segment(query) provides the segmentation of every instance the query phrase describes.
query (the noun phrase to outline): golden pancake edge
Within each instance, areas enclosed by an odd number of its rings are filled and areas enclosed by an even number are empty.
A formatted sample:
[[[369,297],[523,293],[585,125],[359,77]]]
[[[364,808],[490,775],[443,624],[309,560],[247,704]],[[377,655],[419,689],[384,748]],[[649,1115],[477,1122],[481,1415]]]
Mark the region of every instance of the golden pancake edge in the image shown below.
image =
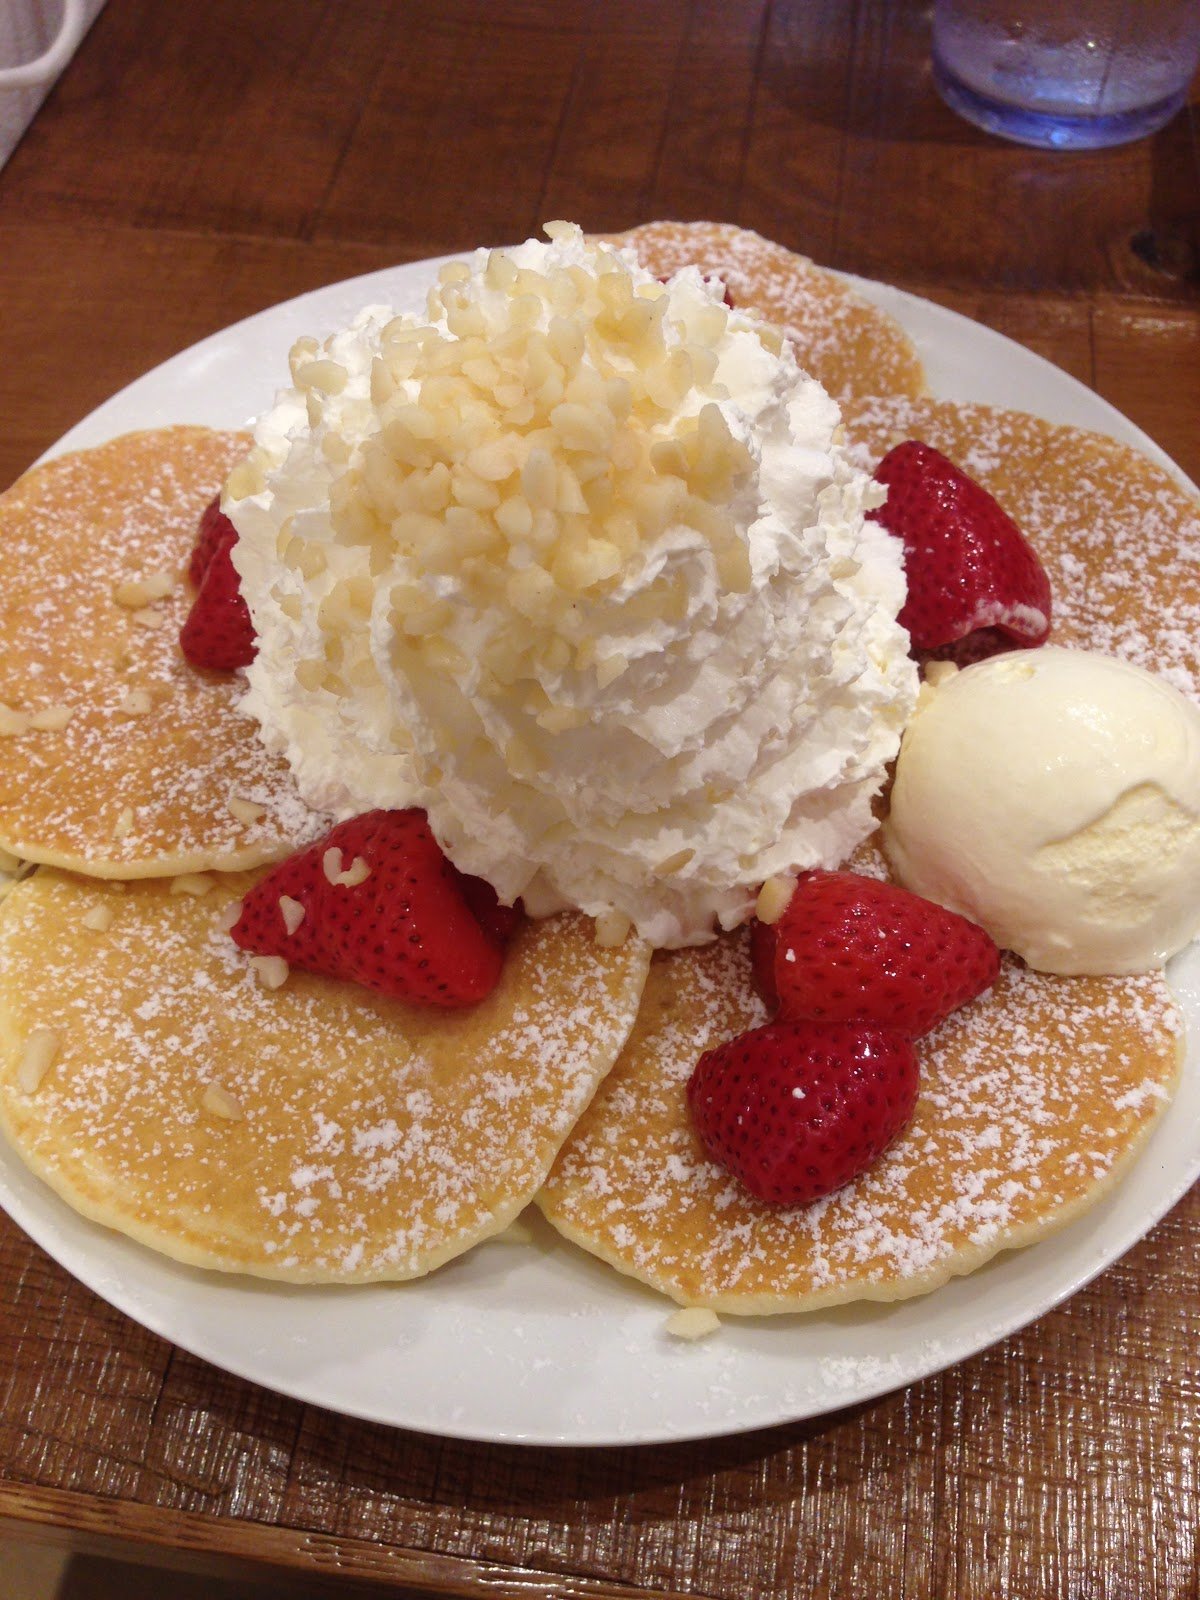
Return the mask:
[[[286,764],[266,753],[253,722],[236,709],[244,687],[242,676],[198,673],[183,658],[176,641],[193,596],[184,576],[201,513],[247,447],[247,437],[193,426],[126,434],[92,450],[70,453],[29,471],[0,500],[0,729],[0,846],[26,860],[120,878],[210,869],[238,870],[284,856],[328,825],[299,800]]]
[[[346,983],[294,971],[280,989],[266,988],[228,934],[223,916],[254,879],[225,874],[204,893],[174,892],[170,879],[116,886],[46,868],[14,887],[0,906],[0,1127],[28,1164],[77,1210],[187,1264],[300,1282],[361,1282],[419,1276],[507,1226],[533,1197],[563,1139],[611,1065],[635,1017],[649,954],[636,939],[613,951],[596,945],[590,919],[575,915],[526,924],[508,953],[500,985],[482,1004],[452,1012],[403,1004]],[[26,1046],[35,1035],[46,1041],[44,1064]]]

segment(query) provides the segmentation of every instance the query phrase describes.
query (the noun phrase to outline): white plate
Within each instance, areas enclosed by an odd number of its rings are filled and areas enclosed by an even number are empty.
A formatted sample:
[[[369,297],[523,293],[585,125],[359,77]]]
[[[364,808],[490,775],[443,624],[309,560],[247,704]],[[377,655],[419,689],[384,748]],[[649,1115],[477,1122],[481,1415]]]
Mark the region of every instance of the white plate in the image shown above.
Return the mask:
[[[78,1217],[0,1148],[0,1204],[51,1256],[104,1299],[153,1331],[233,1373],[318,1406],[388,1424],[469,1439],[573,1445],[668,1441],[734,1432],[824,1413],[920,1379],[1012,1333],[1073,1293],[1138,1240],[1200,1175],[1200,1049],[1190,1049],[1180,1092],[1130,1175],[1112,1197],[1065,1231],[914,1302],[726,1323],[714,1338],[687,1346],[663,1334],[669,1304],[538,1227],[535,1248],[493,1241],[415,1284],[344,1289],[277,1287],[186,1270]],[[437,263],[411,264],[328,287],[252,317],[172,359],[109,400],[62,439],[54,452],[98,443],[126,429],[180,422],[236,426],[269,403],[295,336],[330,331],[372,300],[416,309]],[[862,291],[894,314],[916,340],[936,395],[1011,406],[1112,434],[1171,464],[1142,433],[1092,392],[1026,349],[966,319],[886,286],[860,282]],[[1194,948],[1171,969],[1193,1041],[1200,1041],[1200,948]]]

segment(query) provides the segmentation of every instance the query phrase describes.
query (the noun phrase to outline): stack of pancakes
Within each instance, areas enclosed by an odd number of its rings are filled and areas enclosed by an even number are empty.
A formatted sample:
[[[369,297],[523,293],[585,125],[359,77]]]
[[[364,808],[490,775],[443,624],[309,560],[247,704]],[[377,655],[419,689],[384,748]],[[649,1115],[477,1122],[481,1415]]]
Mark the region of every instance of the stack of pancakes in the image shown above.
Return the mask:
[[[524,926],[493,996],[467,1012],[437,1013],[304,973],[271,990],[227,934],[231,910],[258,872],[323,830],[237,708],[241,679],[196,673],[176,645],[190,598],[183,576],[200,513],[246,445],[245,436],[179,428],[128,436],[30,471],[0,502],[0,545],[8,565],[0,600],[0,846],[21,863],[0,906],[0,1126],[22,1158],[76,1209],[186,1263],[306,1283],[416,1277],[500,1230],[532,1199],[566,1237],[683,1303],[748,1314],[918,1293],[1063,1223],[1097,1199],[1133,1157],[1168,1100],[1180,1066],[1179,1022],[1161,974],[1115,979],[1049,979],[1007,959],[998,985],[921,1042],[922,1090],[912,1126],[868,1173],[820,1203],[783,1211],[759,1204],[702,1154],[687,1119],[683,1088],[700,1052],[765,1018],[751,985],[743,936],[655,957],[633,937],[617,951],[596,945],[588,919],[567,915]],[[625,237],[660,276],[689,261],[726,278],[733,298],[788,329],[803,363],[843,402],[849,440],[867,469],[899,437],[924,437],[996,492],[1038,549],[1055,586],[1055,641],[1125,655],[1200,691],[1200,644],[1182,621],[1197,604],[1197,578],[1178,553],[1200,535],[1198,510],[1159,469],[1112,441],[1017,414],[926,400],[919,359],[897,324],[810,262],[724,224],[652,224]],[[883,876],[883,859],[869,842],[854,865]]]

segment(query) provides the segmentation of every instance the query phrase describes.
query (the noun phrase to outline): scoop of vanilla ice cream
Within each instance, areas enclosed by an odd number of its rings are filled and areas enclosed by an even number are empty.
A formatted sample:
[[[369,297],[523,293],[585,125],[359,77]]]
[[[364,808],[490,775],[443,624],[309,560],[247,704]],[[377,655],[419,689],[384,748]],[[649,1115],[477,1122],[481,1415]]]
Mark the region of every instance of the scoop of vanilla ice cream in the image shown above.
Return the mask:
[[[1200,928],[1200,709],[1168,683],[1126,661],[1049,646],[995,657],[925,687],[903,739],[884,836],[887,854],[904,885],[979,922],[1002,947],[1016,952],[1037,970],[1062,974],[1120,974],[1152,969],[1184,946]]]
[[[569,905],[633,925],[657,946],[698,942],[750,915],[757,886],[772,874],[841,861],[872,826],[870,805],[916,697],[916,676],[897,617],[905,595],[900,542],[863,516],[882,496],[835,442],[840,412],[775,330],[722,304],[722,287],[688,268],[664,286],[629,258],[563,224],[511,251],[480,252],[443,270],[424,319],[373,306],[321,345],[303,340],[292,352],[293,384],[257,424],[253,454],[231,477],[222,504],[241,534],[234,556],[259,640],[245,701],[270,749],[285,754],[309,803],[342,816],[375,807],[422,806],[450,859],[538,916]]]

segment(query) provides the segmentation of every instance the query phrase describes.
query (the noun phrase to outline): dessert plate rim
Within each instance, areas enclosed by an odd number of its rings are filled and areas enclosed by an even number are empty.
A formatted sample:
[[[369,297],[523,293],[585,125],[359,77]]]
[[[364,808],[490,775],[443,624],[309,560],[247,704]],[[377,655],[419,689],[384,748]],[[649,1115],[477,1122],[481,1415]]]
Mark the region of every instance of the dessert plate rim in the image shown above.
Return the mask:
[[[724,1320],[717,1335],[689,1346],[664,1334],[673,1305],[567,1244],[535,1217],[530,1244],[494,1241],[413,1284],[304,1288],[207,1274],[178,1265],[76,1215],[0,1143],[0,1206],[55,1260],[93,1292],[152,1332],[233,1374],[298,1400],[375,1423],[475,1441],[570,1446],[652,1444],[713,1437],[806,1419],[871,1400],[955,1364],[1015,1333],[1075,1293],[1141,1239],[1199,1177],[1200,1173],[1200,946],[1192,946],[1169,969],[1191,1039],[1177,1095],[1124,1180],[1085,1216],[1046,1239],[917,1299],[779,1317]],[[135,380],[76,424],[45,455],[86,447],[127,429],[184,423],[236,428],[271,402],[269,374],[286,374],[286,351],[295,336],[330,332],[374,299],[416,308],[442,257],[393,267],[312,290],[220,330]],[[1018,343],[957,313],[887,284],[847,277],[861,293],[898,319],[915,341],[936,398],[1003,405],[1107,433],[1140,449],[1197,493],[1169,457],[1125,416],[1087,387]]]

